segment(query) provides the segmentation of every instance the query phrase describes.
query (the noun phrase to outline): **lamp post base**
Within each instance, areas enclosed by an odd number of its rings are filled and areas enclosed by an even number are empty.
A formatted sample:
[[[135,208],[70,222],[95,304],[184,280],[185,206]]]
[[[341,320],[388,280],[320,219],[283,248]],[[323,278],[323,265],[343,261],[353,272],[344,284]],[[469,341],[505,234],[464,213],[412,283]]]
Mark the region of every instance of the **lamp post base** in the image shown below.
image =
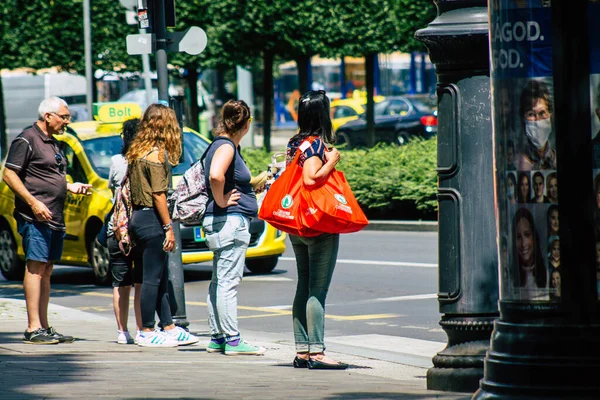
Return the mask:
[[[498,320],[495,325],[490,349],[484,360],[485,374],[473,399],[479,400],[574,399],[598,399],[600,395],[600,382],[592,375],[600,369],[600,324],[584,325],[559,324],[560,322],[541,324],[531,320],[518,323],[511,323]]]

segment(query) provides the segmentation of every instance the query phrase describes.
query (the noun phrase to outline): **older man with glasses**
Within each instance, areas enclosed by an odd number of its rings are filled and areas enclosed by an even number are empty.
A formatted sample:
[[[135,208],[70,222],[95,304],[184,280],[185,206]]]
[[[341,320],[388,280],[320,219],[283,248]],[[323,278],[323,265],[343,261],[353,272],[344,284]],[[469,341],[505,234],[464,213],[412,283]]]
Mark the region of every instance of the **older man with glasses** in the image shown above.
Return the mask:
[[[58,97],[51,97],[42,101],[38,109],[38,121],[26,128],[12,141],[7,157],[3,179],[15,194],[15,207],[14,216],[21,236],[26,258],[26,269],[23,283],[28,317],[28,326],[24,334],[24,342],[32,344],[54,344],[74,341],[73,337],[60,334],[48,322],[48,309],[50,293],[50,278],[53,268],[54,262],[61,259],[65,230],[63,209],[67,191],[77,194],[89,194],[90,185],[81,183],[68,183],[66,179],[66,160],[54,135],[63,134],[71,118],[67,103]]]

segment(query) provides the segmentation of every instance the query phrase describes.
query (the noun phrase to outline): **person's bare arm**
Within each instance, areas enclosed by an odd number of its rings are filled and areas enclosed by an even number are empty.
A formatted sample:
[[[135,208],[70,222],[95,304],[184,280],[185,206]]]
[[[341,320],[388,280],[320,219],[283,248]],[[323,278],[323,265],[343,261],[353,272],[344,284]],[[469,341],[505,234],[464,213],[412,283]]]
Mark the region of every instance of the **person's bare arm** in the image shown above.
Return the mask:
[[[16,172],[8,168],[4,170],[3,180],[13,192],[28,204],[37,220],[42,221],[50,221],[52,218],[52,214],[48,208],[40,201],[35,198],[25,187],[22,181]]]
[[[226,179],[225,175],[235,155],[235,152],[232,146],[226,145],[221,145],[216,151],[213,156],[210,167],[210,172],[209,177],[212,194],[216,204],[221,208],[225,208],[232,205],[237,205],[241,196],[235,188],[225,194],[223,193]]]
[[[304,185],[309,188],[322,184],[333,170],[340,159],[340,155],[338,150],[334,148],[330,151],[324,153],[326,160],[325,164],[319,157],[314,156],[305,160],[303,168],[303,177]]]
[[[163,245],[163,250],[169,252],[174,250],[175,244],[175,238],[172,226],[171,221],[170,215],[168,210],[166,192],[160,192],[158,193],[153,193],[152,197],[154,206],[158,213],[163,227],[169,225],[167,230],[165,230],[165,241]]]
[[[170,214],[168,209],[166,192],[157,192],[152,194],[153,204],[159,215],[160,220],[163,227],[168,225],[168,229],[165,230],[165,240],[163,244],[163,250],[169,252],[174,250],[175,246],[175,240]],[[168,160],[161,159],[162,153],[155,151],[147,156],[148,161],[157,163],[168,162]]]

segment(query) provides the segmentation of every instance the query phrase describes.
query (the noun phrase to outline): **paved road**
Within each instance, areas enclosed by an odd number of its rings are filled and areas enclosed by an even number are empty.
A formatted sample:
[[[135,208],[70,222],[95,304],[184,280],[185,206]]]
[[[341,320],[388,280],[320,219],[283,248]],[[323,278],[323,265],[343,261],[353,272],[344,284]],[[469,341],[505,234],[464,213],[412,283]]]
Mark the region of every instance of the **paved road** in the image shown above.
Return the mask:
[[[362,232],[343,236],[338,264],[328,300],[326,328],[326,340],[329,355],[350,363],[353,367],[345,372],[325,374],[294,370],[289,364],[294,352],[290,313],[296,275],[291,250],[285,253],[273,275],[246,275],[240,289],[240,323],[245,339],[269,349],[265,357],[238,359],[208,354],[203,350],[208,340],[205,300],[210,274],[205,265],[186,268],[187,308],[191,331],[203,337],[201,342],[189,348],[150,351],[134,346],[117,346],[111,302],[111,288],[94,287],[92,272],[81,268],[58,267],[54,278],[50,312],[52,323],[63,331],[78,337],[72,345],[40,346],[24,345],[21,340],[25,317],[21,284],[0,280],[0,358],[0,386],[4,387],[2,398],[12,399],[63,398],[229,398],[426,399],[468,399],[468,395],[430,392],[425,389],[426,370],[431,367],[431,358],[445,346],[445,336],[437,324],[439,317],[435,296],[437,281],[437,237],[436,233]]]
[[[382,343],[392,346],[412,345],[411,339],[423,340],[434,350],[447,341],[438,323],[440,317],[436,298],[437,286],[437,234],[428,232],[365,232],[342,236],[338,263],[328,297],[327,308],[326,335],[330,348],[339,348],[343,346],[361,347],[360,354],[376,355],[376,349]],[[268,275],[247,274],[239,290],[241,331],[270,332],[283,335],[286,340],[291,340],[291,309],[296,279],[295,263],[290,245],[273,274]],[[112,289],[93,286],[92,271],[83,268],[58,267],[53,278],[51,303],[96,314],[112,320]],[[202,332],[207,331],[206,295],[210,278],[210,267],[206,265],[186,266],[186,309],[191,331]],[[23,299],[21,284],[0,282],[0,297]],[[426,356],[415,364],[426,366],[430,365],[430,357]],[[375,338],[378,343],[375,347],[364,345]],[[135,326],[131,318],[130,327]]]

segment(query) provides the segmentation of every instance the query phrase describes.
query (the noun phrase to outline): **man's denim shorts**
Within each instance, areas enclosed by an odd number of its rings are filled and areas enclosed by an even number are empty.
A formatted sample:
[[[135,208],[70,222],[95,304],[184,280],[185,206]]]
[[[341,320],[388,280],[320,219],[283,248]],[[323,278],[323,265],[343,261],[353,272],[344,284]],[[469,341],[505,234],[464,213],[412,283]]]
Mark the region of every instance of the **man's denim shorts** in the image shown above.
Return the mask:
[[[16,218],[18,231],[21,236],[25,254],[27,260],[37,261],[41,262],[58,261],[61,259],[65,232],[51,229],[48,225],[36,221],[30,223],[17,214]]]

